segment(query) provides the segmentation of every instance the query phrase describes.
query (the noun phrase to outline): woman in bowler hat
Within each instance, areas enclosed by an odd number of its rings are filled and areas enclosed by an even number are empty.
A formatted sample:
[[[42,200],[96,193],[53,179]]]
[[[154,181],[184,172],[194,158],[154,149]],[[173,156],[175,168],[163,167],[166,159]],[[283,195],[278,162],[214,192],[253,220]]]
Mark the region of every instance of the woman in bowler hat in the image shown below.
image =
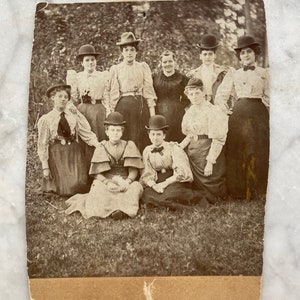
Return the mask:
[[[223,148],[226,140],[228,125],[228,117],[216,106],[205,100],[205,94],[202,80],[197,78],[191,78],[188,83],[185,89],[185,93],[191,102],[191,106],[186,112],[182,121],[182,132],[187,136],[180,144],[182,148],[186,148],[194,178],[194,185],[197,189],[205,191],[207,193],[209,201],[213,203],[227,196],[225,178],[225,158]]]
[[[67,70],[67,83],[71,85],[71,97],[74,104],[78,104],[77,108],[87,119],[93,131],[96,135],[99,141],[106,139],[103,123],[107,114],[110,112],[109,101],[107,90],[109,75],[108,71],[101,72],[96,70],[98,53],[92,45],[87,44],[80,47],[76,58],[81,64],[83,68],[83,71],[77,73],[73,70]],[[94,147],[91,147],[84,144],[83,147],[85,153],[86,161],[89,167],[94,150]]]
[[[206,34],[202,36],[201,41],[197,45],[200,51],[200,59],[202,63],[199,67],[188,72],[187,75],[188,78],[197,78],[202,80],[205,97],[206,100],[214,104],[215,95],[219,86],[227,73],[231,73],[235,70],[232,67],[222,66],[215,63],[217,56],[216,52],[220,44],[216,36],[212,34]]]
[[[142,151],[147,143],[147,135],[141,130],[147,122],[150,116],[155,114],[156,96],[153,86],[151,71],[147,63],[143,62],[137,62],[136,57],[140,40],[135,38],[134,34],[131,32],[126,32],[121,35],[121,39],[117,44],[120,48],[123,60],[120,64],[112,66],[110,70],[111,75],[109,88],[110,96],[110,103],[113,109],[121,113],[126,121],[126,131],[123,138],[126,140],[133,140],[138,147]]]
[[[205,194],[201,191],[192,189],[193,176],[190,167],[188,158],[185,152],[177,143],[165,141],[166,133],[169,127],[164,116],[160,115],[154,115],[149,120],[149,124],[146,128],[148,132],[149,138],[152,144],[144,149],[143,154],[143,159],[145,166],[141,174],[140,182],[142,183],[145,189],[142,198],[144,203],[156,206],[163,206],[175,209],[187,207],[189,205],[198,204],[203,207],[209,206]]]
[[[72,113],[67,107],[70,97],[70,86],[68,85],[59,83],[50,87],[46,93],[47,97],[53,101],[54,107],[50,112],[42,116],[38,122],[38,154],[42,164],[44,180],[43,181],[43,190],[46,192],[53,192],[65,196],[87,191],[87,168],[82,150],[78,143],[78,136],[86,143],[90,146],[97,147],[99,144],[96,135],[92,132],[88,122],[83,116],[80,119],[77,114]]]
[[[241,63],[242,67],[233,74],[224,79],[223,83],[220,87],[216,96],[216,104],[220,106],[224,111],[231,115],[229,119],[229,129],[227,143],[226,147],[227,151],[227,178],[228,192],[234,197],[250,199],[260,196],[265,197],[266,193],[268,172],[269,146],[269,75],[268,70],[260,67],[256,65],[257,58],[260,53],[260,46],[254,37],[246,35],[239,38],[237,47],[235,48],[236,54]],[[236,92],[238,100],[231,111],[227,104],[228,97],[232,90]]]
[[[105,218],[110,216],[116,219],[121,219],[126,216],[133,217],[137,214],[139,206],[139,200],[143,190],[141,184],[135,180],[138,174],[138,170],[144,167],[139,150],[132,141],[125,141],[121,139],[123,134],[126,122],[121,114],[116,111],[108,115],[104,122],[105,132],[109,141],[102,141],[99,147],[96,148],[91,162],[90,175],[94,177],[94,181],[88,194],[78,194],[66,201],[69,207],[66,211],[67,215],[79,210],[84,218],[96,217]]]

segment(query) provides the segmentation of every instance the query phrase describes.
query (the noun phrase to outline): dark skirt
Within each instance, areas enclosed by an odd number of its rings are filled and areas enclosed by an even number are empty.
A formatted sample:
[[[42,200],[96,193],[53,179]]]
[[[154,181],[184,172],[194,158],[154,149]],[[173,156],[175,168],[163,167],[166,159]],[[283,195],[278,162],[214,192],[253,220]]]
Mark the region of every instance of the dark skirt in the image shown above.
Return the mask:
[[[146,187],[143,192],[142,199],[143,203],[150,204],[154,206],[161,206],[168,207],[173,209],[177,209],[184,208],[191,205],[199,204],[200,207],[206,207],[209,205],[205,196],[201,191],[193,189],[191,183],[183,182],[176,182],[171,184],[165,189],[163,193],[158,193],[150,187]],[[172,176],[173,172],[172,170],[169,170],[165,173],[158,173],[158,178],[157,183],[164,181],[168,177]]]
[[[104,122],[106,117],[106,110],[104,106],[100,103],[93,104],[89,103],[80,103],[77,108],[85,117],[89,123],[91,127],[91,129],[96,135],[99,141],[105,140],[106,138],[104,126]],[[84,141],[80,141],[80,146],[82,147],[87,165],[87,169],[89,170],[90,165],[91,161],[95,148],[95,147],[87,145]]]
[[[208,176],[204,176],[204,170],[207,162],[206,158],[209,152],[212,140],[207,138],[200,138],[196,141],[192,140],[189,145],[187,151],[191,167],[192,172],[194,177],[194,186],[200,190],[206,191],[210,197],[210,202],[216,202],[220,198],[225,198],[227,194],[226,190],[225,173],[226,170],[225,165],[225,156],[223,150],[222,150],[213,167],[212,175]]]
[[[170,141],[181,142],[184,138],[185,137],[182,133],[181,126],[183,116],[185,112],[184,107],[179,101],[175,101],[175,99],[165,99],[158,102],[157,103],[156,110],[157,114],[163,115],[166,119],[167,123],[169,126],[168,132],[167,130],[166,135],[165,141]]]
[[[87,168],[81,148],[77,142],[73,142],[69,145],[61,145],[59,142],[49,145],[49,166],[52,178],[52,179],[43,181],[43,190],[46,192],[54,192],[60,195],[67,196],[73,195],[77,193],[84,193],[88,191],[87,180]]]
[[[234,197],[246,199],[251,199],[260,196],[265,197],[266,193],[268,176],[269,154],[269,114],[267,109],[260,99],[253,99],[243,98],[236,102],[232,114],[229,119],[229,128],[226,146],[227,180],[228,192]]]
[[[149,110],[146,99],[141,96],[125,96],[120,98],[118,102],[115,110],[123,115],[125,122],[126,120],[125,130],[122,139],[126,140],[130,140],[134,142],[140,151],[142,152],[146,146],[150,144],[150,143],[145,125],[148,125],[148,123],[150,116]]]

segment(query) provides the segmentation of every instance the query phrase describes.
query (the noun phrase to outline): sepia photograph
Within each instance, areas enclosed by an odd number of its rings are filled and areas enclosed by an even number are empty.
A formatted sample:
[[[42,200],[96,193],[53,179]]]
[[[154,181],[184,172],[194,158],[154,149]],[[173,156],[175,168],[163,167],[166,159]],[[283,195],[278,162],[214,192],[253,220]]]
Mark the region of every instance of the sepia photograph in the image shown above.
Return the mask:
[[[188,0],[173,1],[150,1],[55,4],[43,2],[37,4],[30,74],[26,179],[26,223],[28,275],[30,279],[45,278],[103,277],[234,276],[262,276],[264,219],[269,167],[269,75],[267,35],[263,0]]]

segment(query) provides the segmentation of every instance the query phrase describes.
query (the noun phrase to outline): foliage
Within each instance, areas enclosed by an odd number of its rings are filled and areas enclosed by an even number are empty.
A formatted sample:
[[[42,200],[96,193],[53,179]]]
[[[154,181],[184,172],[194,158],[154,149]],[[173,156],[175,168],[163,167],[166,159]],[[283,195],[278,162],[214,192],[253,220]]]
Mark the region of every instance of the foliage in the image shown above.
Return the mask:
[[[168,1],[154,2],[150,1],[107,3],[61,4],[39,3],[36,10],[34,40],[31,65],[31,77],[29,99],[29,126],[34,128],[39,117],[51,109],[51,105],[45,97],[45,91],[53,83],[65,79],[67,69],[81,70],[80,62],[76,61],[76,54],[80,46],[88,43],[93,44],[100,54],[98,58],[98,66],[99,70],[108,69],[119,61],[120,55],[119,48],[115,45],[123,31],[133,31],[142,41],[138,55],[138,60],[146,61],[154,72],[158,68],[159,56],[163,50],[169,49],[175,52],[177,56],[179,70],[185,73],[200,64],[199,57],[199,51],[196,45],[199,41],[202,34],[209,32],[215,34],[220,38],[223,45],[218,51],[217,63],[228,65],[237,66],[237,61],[232,50],[235,43],[238,28],[245,28],[243,18],[243,6],[230,0],[223,1],[217,0],[192,0],[187,1]],[[262,0],[251,1],[251,17],[255,22],[255,33],[264,46],[265,30],[265,21]]]
[[[264,201],[260,199],[250,202],[233,200],[220,203],[205,210],[196,206],[182,211],[170,211],[166,209],[158,209],[141,207],[137,217],[119,221],[109,219],[92,218],[85,220],[78,212],[66,217],[64,212],[66,206],[62,197],[55,195],[43,195],[40,191],[40,183],[42,171],[38,161],[36,145],[37,137],[37,130],[30,130],[28,138],[26,197],[27,242],[28,252],[28,273],[30,278],[49,277],[110,276],[158,276],[247,275],[256,276],[261,275],[262,267],[263,235]]]

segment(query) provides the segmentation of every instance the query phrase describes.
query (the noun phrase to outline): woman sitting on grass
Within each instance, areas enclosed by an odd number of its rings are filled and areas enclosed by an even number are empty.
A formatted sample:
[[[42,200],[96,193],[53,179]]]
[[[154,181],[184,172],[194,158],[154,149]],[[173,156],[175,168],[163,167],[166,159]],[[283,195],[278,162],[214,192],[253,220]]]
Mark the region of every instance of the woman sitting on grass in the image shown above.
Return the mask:
[[[84,155],[77,141],[77,133],[85,143],[91,146],[97,147],[99,143],[95,134],[92,132],[88,122],[79,112],[75,113],[71,113],[68,105],[70,98],[70,86],[65,84],[58,84],[51,87],[47,90],[46,95],[54,102],[54,109],[41,117],[38,122],[38,154],[42,164],[44,180],[42,188],[44,192],[54,192],[61,195],[74,195],[74,194],[87,191],[87,167],[85,162]]]
[[[186,136],[181,145],[182,148],[186,148],[194,178],[194,187],[206,192],[209,202],[214,203],[220,198],[226,197],[225,172],[225,157],[222,150],[226,140],[228,125],[228,116],[217,107],[205,100],[205,96],[203,90],[203,83],[201,79],[193,78],[188,81],[185,92],[192,104],[183,117],[182,126],[182,131]]]
[[[173,209],[187,207],[185,206],[199,203],[201,206],[205,207],[209,204],[204,197],[202,192],[198,190],[193,190],[191,184],[193,177],[187,156],[177,143],[165,141],[167,127],[165,116],[157,115],[149,118],[149,126],[146,126],[152,145],[146,147],[143,152],[143,159],[145,166],[141,176],[140,181],[145,188],[142,198],[144,203],[156,206],[165,206]]]
[[[85,219],[94,216],[104,218],[110,216],[116,219],[121,219],[126,216],[135,217],[139,207],[139,199],[142,194],[143,189],[140,183],[135,180],[138,174],[138,169],[142,169],[144,166],[142,161],[140,152],[132,141],[128,141],[120,140],[123,134],[125,122],[122,115],[117,112],[113,112],[107,118],[104,123],[105,127],[105,132],[109,140],[101,142],[99,147],[95,151],[91,162],[90,173],[95,178],[88,194],[80,194],[72,197],[65,202],[70,206],[66,211],[67,215],[79,210]]]

